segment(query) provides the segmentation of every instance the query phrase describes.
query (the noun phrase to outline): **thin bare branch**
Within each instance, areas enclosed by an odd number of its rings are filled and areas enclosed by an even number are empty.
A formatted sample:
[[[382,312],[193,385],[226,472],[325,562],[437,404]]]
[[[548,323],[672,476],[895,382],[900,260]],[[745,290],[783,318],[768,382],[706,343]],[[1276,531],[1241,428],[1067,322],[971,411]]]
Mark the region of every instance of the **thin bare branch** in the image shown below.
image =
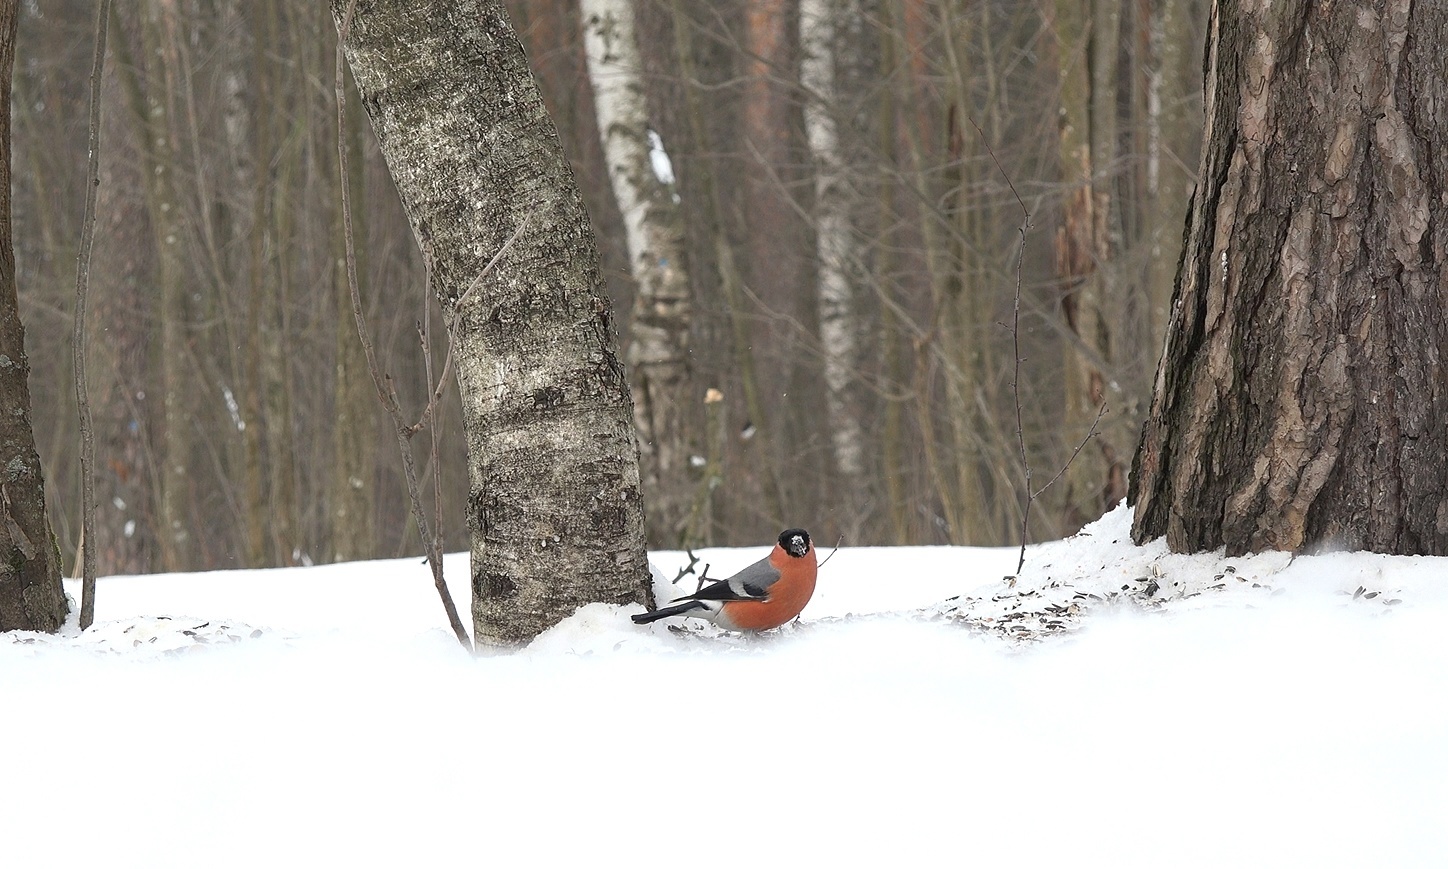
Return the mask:
[[[450,625],[458,641],[466,649],[473,650],[471,639],[459,616],[443,575],[442,559],[435,539],[430,535],[410,441],[413,430],[406,422],[390,379],[381,373],[367,325],[358,283],[349,184],[350,170],[346,145],[341,131],[345,129],[346,101],[344,51],[357,1],[351,0],[339,29],[335,60],[335,83],[341,201],[345,247],[346,272],[353,311],[371,375],[378,392],[379,399],[393,421],[400,450],[413,517],[426,552],[436,588],[445,610]]]
[[[95,449],[85,363],[85,328],[91,260],[94,244],[99,168],[100,91],[109,24],[111,0],[98,0],[89,100],[88,137],[88,158],[81,237],[77,259],[76,295],[73,338],[74,376],[81,441],[82,523],[80,560],[82,564],[82,594],[79,622],[82,631],[94,622],[96,583],[95,532]]]
[[[1024,438],[1023,406],[1020,390],[1022,356],[1020,345],[1020,315],[1022,296],[1022,268],[1028,231],[1031,227],[1032,214],[1016,189],[1012,180],[1001,164],[982,129],[972,116],[966,113],[966,118],[976,130],[984,147],[1022,209],[1023,218],[1018,230],[1018,248],[1015,260],[1012,316],[1012,349],[1013,353],[1012,392],[1016,422],[1016,440],[1022,469],[1024,502],[1021,513],[1020,547],[1016,575],[1023,569],[1029,533],[1029,524],[1032,508],[1040,493],[1032,490],[1032,471]],[[1079,446],[1071,459],[1081,450]],[[1056,481],[1053,479],[1042,491]]]
[[[1054,477],[1039,489],[1035,491],[1032,497],[1038,497],[1043,494],[1059,480],[1069,468],[1077,456],[1089,441],[1095,437],[1098,425],[1107,412],[1107,405],[1103,402],[1099,408],[1087,433],[1075,447],[1070,455]]]
[[[430,425],[438,403],[442,398],[451,368],[456,342],[456,331],[450,329],[446,351],[440,376],[434,381],[431,373],[429,356],[429,369],[426,374],[427,382],[435,385],[431,390],[428,403],[418,421],[409,430],[414,434]],[[451,305],[454,317],[481,286],[484,280],[502,257],[511,247],[531,221],[535,212],[530,212],[520,223],[518,227],[493,256],[466,290]],[[431,284],[431,259],[430,242],[423,240],[419,242],[423,250],[429,276],[424,284],[426,293]]]

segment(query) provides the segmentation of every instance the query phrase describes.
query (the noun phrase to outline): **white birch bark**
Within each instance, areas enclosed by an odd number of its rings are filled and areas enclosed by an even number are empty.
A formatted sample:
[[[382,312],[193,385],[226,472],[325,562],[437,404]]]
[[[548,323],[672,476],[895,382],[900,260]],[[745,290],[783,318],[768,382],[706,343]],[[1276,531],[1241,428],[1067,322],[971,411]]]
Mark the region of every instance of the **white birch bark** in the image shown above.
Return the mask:
[[[632,313],[631,340],[627,353],[652,535],[660,544],[683,545],[690,501],[688,467],[690,452],[685,423],[688,407],[700,397],[692,395],[689,359],[691,296],[683,242],[683,222],[671,169],[660,139],[650,130],[631,0],[580,0],[589,76],[593,87],[597,120],[611,185],[623,219],[631,270],[637,285]]]
[[[474,625],[479,646],[524,643],[589,602],[643,602],[649,593],[637,452],[624,368],[615,351],[611,317],[587,211],[514,31],[499,0],[422,0],[414,3],[358,3],[344,45],[365,107],[414,232],[431,260],[432,289],[444,309],[455,355],[469,459],[469,514]],[[351,0],[331,0],[335,19],[345,23]]]
[[[847,260],[851,234],[848,192],[837,124],[832,112],[837,100],[835,72],[835,24],[846,12],[840,0],[800,0],[800,80],[806,94],[804,117],[808,144],[815,163],[815,214],[818,304],[825,373],[827,407],[834,458],[851,507],[857,507],[862,494],[864,471],[863,430],[849,393],[857,362],[858,327],[852,302]]]

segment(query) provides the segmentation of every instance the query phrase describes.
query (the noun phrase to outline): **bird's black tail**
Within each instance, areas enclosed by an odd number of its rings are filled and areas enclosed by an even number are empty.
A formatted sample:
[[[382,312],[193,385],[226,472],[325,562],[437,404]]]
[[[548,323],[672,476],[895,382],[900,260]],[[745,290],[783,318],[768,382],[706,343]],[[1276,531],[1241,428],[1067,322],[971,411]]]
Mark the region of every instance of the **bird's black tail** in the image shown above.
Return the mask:
[[[688,601],[646,613],[631,615],[633,622],[637,624],[647,624],[657,620],[672,616],[686,614],[697,609],[705,609],[705,605],[698,601]]]

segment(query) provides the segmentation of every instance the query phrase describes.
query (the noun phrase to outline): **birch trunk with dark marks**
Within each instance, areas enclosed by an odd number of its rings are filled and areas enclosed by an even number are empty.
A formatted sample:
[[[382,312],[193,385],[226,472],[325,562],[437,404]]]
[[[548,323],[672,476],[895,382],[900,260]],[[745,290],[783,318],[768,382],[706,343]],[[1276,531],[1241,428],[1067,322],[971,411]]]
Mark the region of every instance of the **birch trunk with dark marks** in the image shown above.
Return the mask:
[[[694,452],[687,424],[689,408],[703,401],[693,385],[689,361],[692,308],[691,288],[685,256],[683,215],[662,143],[650,129],[631,0],[582,0],[580,6],[589,74],[609,178],[623,219],[630,266],[637,285],[633,307],[628,355],[651,538],[660,545],[688,547],[699,542],[699,534],[689,526],[693,494],[689,463]]]
[[[516,36],[498,0],[365,0],[357,2],[344,47],[362,99],[415,233],[432,259],[432,290],[440,300],[455,348],[469,458],[469,514],[474,626],[479,644],[503,645],[527,641],[588,602],[644,602],[649,586],[637,452],[627,380],[619,359],[589,218]],[[334,16],[341,28],[350,0],[332,0]],[[484,267],[517,234],[514,242],[479,282]]]
[[[25,332],[19,313],[11,217],[11,85],[17,26],[17,3],[13,0],[0,1],[0,560],[0,631],[23,630],[54,632],[61,627],[68,610],[61,583],[59,556],[46,514],[45,485],[31,425],[31,404],[28,380],[30,367],[24,350]]]
[[[1441,36],[1448,31],[1448,5],[1407,0],[1347,0],[1331,3],[1220,1],[1209,25],[1204,150],[1152,405],[1133,471],[1134,535],[1138,542],[1164,535],[1173,551],[1199,551],[1224,546],[1229,555],[1269,549],[1298,551],[1329,547],[1396,553],[1448,554],[1448,391],[1443,358],[1448,349],[1448,56]]]

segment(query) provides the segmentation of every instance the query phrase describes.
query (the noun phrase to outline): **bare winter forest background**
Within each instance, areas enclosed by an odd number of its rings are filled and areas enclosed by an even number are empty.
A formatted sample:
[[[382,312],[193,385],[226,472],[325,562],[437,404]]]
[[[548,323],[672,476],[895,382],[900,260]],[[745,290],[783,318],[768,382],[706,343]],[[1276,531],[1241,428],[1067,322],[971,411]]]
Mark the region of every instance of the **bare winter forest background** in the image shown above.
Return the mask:
[[[1095,436],[1035,508],[1033,537],[1068,535],[1121,496],[1149,393],[1199,149],[1205,0],[638,0],[633,6],[648,121],[673,159],[690,303],[667,310],[688,337],[672,443],[652,447],[684,458],[648,495],[652,546],[761,543],[787,525],[807,525],[822,542],[1007,544],[1019,533],[1020,473],[1010,327],[1022,211],[1011,185],[1033,214],[1021,263],[1021,431],[1039,482],[1064,464],[1106,406]],[[416,551],[393,433],[377,401],[351,316],[342,261],[333,76],[336,33],[327,5],[299,0],[158,0],[115,6],[103,91],[101,173],[87,349],[97,444],[97,561],[101,574],[301,563],[400,555]],[[18,281],[29,338],[36,437],[50,486],[52,519],[68,564],[79,542],[79,453],[69,340],[86,157],[85,105],[95,5],[87,0],[23,3],[14,82],[14,209]],[[625,348],[634,338],[635,289],[620,211],[604,160],[579,0],[508,1],[592,215]],[[421,257],[356,99],[343,135],[351,152],[362,287],[386,366],[414,411],[427,401],[418,326],[425,302]],[[465,463],[455,388],[443,413],[442,475],[450,545],[464,546]],[[832,255],[820,245],[824,226],[849,240]],[[842,275],[843,295],[821,292],[826,273]]]

